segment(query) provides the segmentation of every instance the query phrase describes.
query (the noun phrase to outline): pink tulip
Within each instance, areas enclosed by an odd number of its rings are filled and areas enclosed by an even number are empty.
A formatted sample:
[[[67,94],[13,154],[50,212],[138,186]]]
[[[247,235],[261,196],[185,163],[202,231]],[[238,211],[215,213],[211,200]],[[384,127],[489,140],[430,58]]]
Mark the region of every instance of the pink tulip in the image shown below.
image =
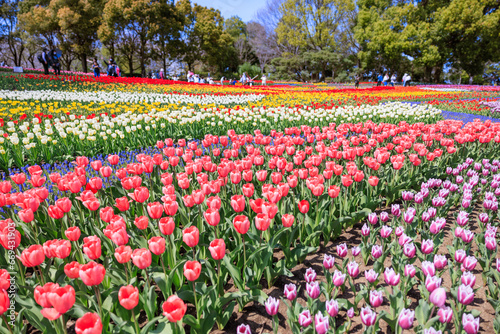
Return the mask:
[[[459,263],[463,263],[467,255],[464,249],[459,249],[455,251],[455,261],[457,261]]]
[[[372,248],[371,253],[373,258],[376,259],[380,258],[382,256],[383,252],[382,247],[379,245],[376,244],[372,246]]]
[[[422,265],[422,270],[425,276],[434,276],[435,274],[435,267],[433,263],[429,261],[423,261],[421,265]]]
[[[477,259],[473,256],[467,256],[462,264],[462,271],[470,271],[474,270],[477,263]]]
[[[328,313],[330,317],[335,318],[337,315],[339,310],[339,306],[337,301],[332,299],[333,300],[328,300],[325,305],[327,312]]]
[[[357,262],[353,261],[352,261],[348,263],[347,268],[348,273],[352,278],[356,278],[358,276],[359,272],[359,266]]]
[[[460,303],[464,305],[468,305],[473,302],[474,298],[474,293],[473,289],[469,286],[464,284],[461,284],[458,288],[457,295],[457,299]]]
[[[368,220],[371,225],[375,225],[378,221],[378,218],[376,213],[370,213],[368,217]]]
[[[377,273],[372,269],[365,271],[365,277],[368,282],[373,283],[377,280],[379,274]]]
[[[383,238],[387,238],[391,235],[392,231],[392,228],[388,226],[385,225],[381,228],[380,233],[381,237]]]
[[[443,288],[439,287],[432,291],[432,292],[430,296],[430,302],[436,306],[440,308],[441,308],[445,305],[446,299],[446,290]],[[444,312],[446,311],[441,311]]]
[[[290,284],[286,284],[284,288],[284,294],[287,299],[291,301],[295,299],[297,296],[297,289],[295,284],[291,283]]]
[[[265,303],[265,308],[267,313],[271,316],[273,316],[277,314],[278,313],[279,305],[279,299],[276,299],[272,297],[269,297]]]
[[[311,283],[309,282],[313,282],[316,279],[317,275],[314,269],[310,268],[309,267],[306,271],[305,275],[304,279],[305,277],[306,282]]]
[[[398,318],[398,323],[402,329],[408,329],[412,327],[415,315],[415,311],[407,309],[403,308]]]
[[[314,282],[306,283],[306,289],[307,293],[310,298],[315,299],[319,297],[320,293],[319,283],[316,281]]]
[[[410,264],[406,264],[404,270],[404,275],[407,277],[414,277],[416,273],[416,270],[414,266]]]
[[[434,248],[434,244],[432,239],[425,239],[427,240],[423,240],[421,246],[421,250],[423,254],[429,254],[433,252]]]
[[[476,282],[476,276],[472,273],[468,271],[467,271],[462,274],[461,279],[462,284],[466,285],[472,288],[474,288],[474,286]]]
[[[384,272],[384,277],[385,281],[388,285],[395,286],[399,284],[400,280],[400,274],[396,274],[393,268],[389,268],[387,266]]]
[[[341,272],[337,270],[336,270],[333,275],[332,278],[333,284],[337,287],[339,287],[343,285],[346,277],[346,274],[344,274]]]
[[[404,255],[408,257],[409,258],[413,258],[416,254],[416,249],[413,243],[409,243],[404,245],[403,250]]]
[[[370,228],[366,223],[362,226],[361,233],[364,236],[369,236],[370,232]]]
[[[324,316],[320,313],[317,313],[315,316],[315,329],[317,334],[324,334],[328,331],[329,327],[329,321],[328,317]]]
[[[472,314],[468,314],[464,313],[462,317],[462,324],[464,331],[468,334],[474,334],[478,333],[479,329],[479,322],[480,318],[479,317],[475,318]]]
[[[333,256],[326,254],[324,255],[323,264],[324,268],[328,270],[334,267],[335,260]]]
[[[377,316],[377,314],[368,307],[363,307],[362,309],[361,307],[360,315],[362,323],[366,326],[369,327],[375,324]]]
[[[312,322],[312,318],[309,310],[305,310],[299,314],[298,321],[301,327],[308,327]]]
[[[347,256],[348,249],[346,244],[344,243],[342,244],[338,244],[336,248],[338,256],[342,258],[345,258],[343,257]]]
[[[437,270],[440,270],[446,267],[447,263],[447,260],[445,256],[443,255],[435,255],[434,258],[434,265]]]
[[[442,279],[436,276],[426,276],[425,282],[425,286],[427,290],[431,293],[435,290],[440,287],[442,283]]]
[[[383,295],[382,291],[372,290],[371,289],[369,298],[370,304],[371,306],[375,308],[379,307],[383,302]]]

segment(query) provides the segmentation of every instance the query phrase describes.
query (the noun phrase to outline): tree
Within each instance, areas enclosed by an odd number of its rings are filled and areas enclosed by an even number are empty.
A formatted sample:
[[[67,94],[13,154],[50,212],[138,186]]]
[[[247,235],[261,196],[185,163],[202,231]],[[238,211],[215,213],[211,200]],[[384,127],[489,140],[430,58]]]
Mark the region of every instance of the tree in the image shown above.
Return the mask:
[[[0,9],[0,25],[1,39],[6,42],[10,52],[13,61],[15,66],[21,66],[22,59],[25,48],[25,44],[21,37],[22,32],[17,26],[18,1],[2,1]]]
[[[329,47],[336,48],[338,37],[343,30],[346,24],[347,13],[355,9],[353,0],[286,0],[280,7],[282,16],[276,28],[277,39],[280,44],[287,42],[292,46],[296,47],[302,50],[321,50]]]
[[[209,67],[217,68],[222,73],[226,65],[220,59],[227,59],[228,52],[228,48],[232,43],[232,39],[230,35],[224,31],[224,19],[218,10],[201,6],[196,4],[192,5],[190,0],[179,0],[176,4],[178,10],[185,18],[185,23],[181,35],[181,58],[188,66],[188,70],[193,70],[193,66],[197,62],[205,63]]]
[[[278,46],[276,42],[275,33],[267,31],[263,25],[257,22],[250,22],[247,24],[248,38],[248,42],[253,52],[256,56],[258,58],[261,70],[263,72],[266,65],[270,64],[270,61],[279,54]]]
[[[66,41],[73,52],[78,55],[82,63],[83,72],[87,72],[87,56],[92,53],[97,41],[97,31],[100,25],[101,16],[104,4],[103,0],[50,0],[50,2],[45,1],[41,1],[37,3],[30,1],[31,7],[24,5],[23,13],[19,17],[21,24],[27,32],[44,38],[49,48],[55,48],[58,42],[62,40]]]

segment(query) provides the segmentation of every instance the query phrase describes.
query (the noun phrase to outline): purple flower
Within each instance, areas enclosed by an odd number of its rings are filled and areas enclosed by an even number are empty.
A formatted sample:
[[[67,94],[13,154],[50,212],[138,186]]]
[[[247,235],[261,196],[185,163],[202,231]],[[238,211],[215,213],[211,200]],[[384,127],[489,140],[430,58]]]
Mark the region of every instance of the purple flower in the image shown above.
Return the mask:
[[[375,322],[377,317],[377,314],[368,307],[362,307],[360,313],[361,320],[364,325],[368,327],[369,327],[376,323]]]
[[[375,225],[378,221],[378,218],[376,213],[373,212],[368,215],[368,220],[371,225]]]
[[[250,326],[245,324],[242,324],[237,327],[237,334],[251,334],[251,330]]]
[[[439,321],[442,323],[449,323],[451,322],[453,317],[453,313],[452,309],[449,306],[445,307],[440,307],[437,313],[439,317]]]
[[[372,269],[365,271],[365,277],[368,282],[373,283],[377,280],[379,274],[377,273]]]
[[[457,299],[461,304],[465,305],[469,305],[474,299],[474,293],[473,289],[469,286],[464,284],[461,284],[458,288],[457,295]]]
[[[475,334],[478,332],[479,328],[479,322],[480,318],[479,317],[475,318],[472,314],[466,314],[464,313],[462,317],[462,324],[464,331],[468,334]]]
[[[445,305],[446,301],[446,290],[443,288],[439,287],[432,291],[432,292],[430,296],[430,302],[436,306],[440,308],[441,308]]]
[[[375,308],[379,307],[383,302],[383,295],[382,291],[372,290],[371,289],[369,298],[370,304],[371,306]]]
[[[413,310],[411,310],[403,308],[398,318],[398,323],[402,329],[408,329],[412,327],[414,321],[415,313]]]

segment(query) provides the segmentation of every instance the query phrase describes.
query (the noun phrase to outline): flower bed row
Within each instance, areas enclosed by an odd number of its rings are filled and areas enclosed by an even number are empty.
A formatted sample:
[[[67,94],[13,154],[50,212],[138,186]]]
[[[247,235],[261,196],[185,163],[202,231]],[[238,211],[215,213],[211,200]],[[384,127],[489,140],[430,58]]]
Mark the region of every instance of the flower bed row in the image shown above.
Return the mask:
[[[402,190],[414,187],[430,176],[440,176],[444,167],[455,164],[466,156],[492,158],[497,152],[497,144],[500,140],[498,125],[473,123],[461,128],[461,122],[443,121],[436,124],[343,124],[338,126],[287,128],[283,134],[273,130],[270,136],[228,133],[228,137],[207,135],[204,139],[205,152],[194,142],[166,140],[156,143],[162,153],[151,156],[137,154],[135,162],[124,162],[114,155],[98,161],[79,156],[71,171],[47,173],[38,166],[30,166],[27,173],[12,174],[0,183],[1,231],[0,265],[13,273],[1,272],[0,285],[6,293],[0,293],[0,311],[6,311],[11,298],[6,290],[11,288],[9,278],[14,277],[16,290],[14,324],[20,329],[24,321],[41,331],[65,333],[68,319],[77,319],[74,326],[77,333],[121,332],[146,333],[152,329],[182,331],[181,319],[191,332],[209,333],[215,325],[223,329],[237,304],[241,309],[251,301],[264,303],[267,297],[260,287],[263,281],[270,287],[278,276],[291,275],[289,270],[308,254],[317,250],[320,244],[338,236],[343,229],[365,218],[384,201],[390,203],[399,198]],[[444,207],[452,202],[443,195],[432,201],[435,206]],[[285,255],[276,263],[272,256],[278,249]],[[147,323],[140,328],[138,317],[147,317]],[[226,287],[230,280],[234,287],[230,292]],[[187,314],[187,304],[193,306]]]
[[[413,106],[401,103],[388,103],[383,105],[369,106],[347,106],[335,109],[316,109],[309,107],[301,108],[297,107],[228,109],[210,108],[199,110],[184,108],[180,110],[152,110],[146,114],[137,113],[133,110],[125,111],[117,115],[100,114],[93,117],[85,117],[72,115],[45,119],[40,118],[26,119],[21,123],[7,122],[0,132],[0,168],[5,171],[10,168],[43,162],[49,163],[73,158],[70,153],[87,155],[104,154],[154,145],[158,138],[171,137],[175,138],[202,139],[209,126],[215,135],[222,135],[232,128],[239,133],[250,133],[259,127],[264,133],[268,133],[273,129],[279,130],[304,124],[326,127],[335,123],[375,121],[396,124],[403,122],[414,122],[432,123],[441,119],[440,111],[430,106],[423,105]]]

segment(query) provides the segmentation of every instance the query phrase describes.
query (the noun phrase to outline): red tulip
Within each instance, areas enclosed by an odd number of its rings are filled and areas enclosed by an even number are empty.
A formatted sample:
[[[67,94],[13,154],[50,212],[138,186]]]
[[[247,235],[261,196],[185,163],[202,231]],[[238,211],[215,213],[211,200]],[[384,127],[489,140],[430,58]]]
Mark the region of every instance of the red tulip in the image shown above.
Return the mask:
[[[130,207],[128,198],[125,195],[124,197],[116,198],[115,201],[115,205],[121,212],[129,210]]]
[[[132,250],[130,246],[125,246],[123,245],[116,248],[115,251],[114,255],[118,262],[124,264],[122,263],[126,263],[130,261],[132,254]]]
[[[64,266],[64,271],[67,276],[72,279],[76,279],[79,278],[79,272],[81,265],[76,261],[74,261],[69,263]]]
[[[156,255],[160,255],[164,253],[166,248],[165,241],[165,239],[161,237],[154,237],[149,240],[148,241],[149,250],[154,254]]]
[[[0,290],[5,290],[9,289],[10,285],[10,279],[11,279],[10,275],[8,271],[4,269],[0,269]]]
[[[17,173],[19,174],[14,174],[10,176],[12,180],[13,181],[18,185],[24,184],[24,183],[26,180],[26,175],[23,173]]]
[[[249,218],[243,215],[237,215],[233,220],[233,224],[237,232],[241,234],[245,234],[248,232],[250,225],[250,223]]]
[[[122,286],[119,291],[118,294],[119,303],[127,310],[131,310],[137,306],[139,302],[139,292],[138,288],[131,285],[126,285],[128,286]]]
[[[298,205],[299,211],[304,214],[308,212],[309,210],[309,202],[307,200],[303,200],[298,203]]]
[[[262,214],[258,214],[255,218],[255,224],[257,229],[261,231],[266,231],[270,225],[270,220],[267,214],[261,213]]]
[[[328,195],[332,198],[337,198],[340,192],[340,187],[336,185],[331,185],[328,190]]]
[[[368,180],[368,182],[370,185],[370,186],[374,187],[378,185],[379,179],[377,176],[370,176]]]
[[[103,327],[100,317],[95,313],[91,313],[89,312],[77,320],[75,324],[75,330],[76,334],[101,334]]]
[[[141,269],[145,269],[151,265],[152,259],[151,253],[148,249],[142,248],[140,249],[135,249],[132,254],[132,261],[137,267]]]
[[[248,183],[244,185],[243,184],[242,190],[245,197],[252,197],[255,189],[253,184],[252,183]]]
[[[24,266],[29,267],[34,267],[39,265],[44,262],[45,258],[45,256],[42,245],[33,245],[29,247],[25,249],[24,249],[20,257],[18,257],[21,262],[22,262]]]
[[[58,313],[63,314],[70,310],[73,306],[75,302],[75,292],[74,288],[70,285],[66,285],[65,287],[60,287],[53,290],[48,294],[48,299],[49,301]]]
[[[244,211],[245,207],[245,199],[243,195],[233,195],[231,198],[231,205],[234,211],[238,213]]]
[[[29,209],[20,210],[18,214],[20,219],[24,222],[27,223],[29,223],[34,220],[34,214],[31,208],[27,208]]]
[[[135,189],[133,193],[129,193],[128,196],[129,196],[137,202],[142,203],[149,199],[150,194],[149,193],[149,189],[145,187],[139,187]]]
[[[184,316],[187,310],[187,306],[180,298],[175,295],[171,295],[162,305],[163,315],[165,315],[169,322],[177,322],[181,320]]]
[[[197,261],[187,261],[184,265],[184,275],[189,281],[193,281],[197,280],[200,275],[201,271],[201,264]]]
[[[36,303],[38,303],[41,307],[46,308],[51,308],[52,306],[48,298],[50,293],[59,287],[60,286],[56,283],[49,282],[42,286],[37,286],[34,291],[34,296]]]
[[[353,181],[350,175],[346,174],[348,175],[343,175],[341,176],[341,180],[342,184],[346,187],[349,187],[353,182]]]
[[[81,235],[81,231],[80,231],[79,227],[76,226],[68,228],[65,232],[65,236],[71,241],[78,241]]]
[[[101,255],[101,241],[99,237],[95,236],[90,236],[83,239],[84,242],[83,247],[83,252],[90,258],[88,259],[94,260],[98,259]]]
[[[294,216],[290,214],[284,214],[282,217],[282,223],[284,227],[291,227],[293,225],[294,221]]]
[[[79,271],[79,275],[84,284],[88,286],[96,286],[100,284],[103,280],[106,273],[106,270],[103,265],[97,263],[93,261],[81,266]]]
[[[183,240],[186,245],[192,248],[196,246],[198,244],[199,240],[199,231],[197,227],[196,226],[192,226],[183,230]]]
[[[172,217],[164,217],[160,219],[158,224],[159,226],[160,232],[165,235],[171,235],[173,232],[175,228],[175,223]]]
[[[177,212],[178,208],[178,204],[176,201],[168,200],[164,202],[163,207],[166,214],[170,216],[174,216]]]
[[[56,206],[54,205],[50,205],[48,209],[48,214],[51,218],[56,219],[60,219],[64,217],[64,212]]]
[[[211,253],[212,258],[215,260],[221,260],[225,255],[226,247],[225,243],[223,239],[214,239],[210,244],[209,249]]]
[[[141,230],[145,230],[148,226],[149,222],[148,218],[145,216],[139,216],[141,217],[136,217],[134,221],[134,225],[139,229]]]
[[[152,219],[157,219],[161,218],[162,215],[164,210],[163,211],[163,206],[158,202],[154,202],[152,203],[148,203],[147,207],[147,211],[149,215]]]
[[[7,291],[3,290],[1,290],[0,293],[0,315],[2,315],[7,311],[10,306],[10,302],[9,297]]]
[[[220,220],[220,215],[218,210],[212,209],[209,208],[208,210],[203,213],[205,219],[210,226],[216,226],[219,224]]]

